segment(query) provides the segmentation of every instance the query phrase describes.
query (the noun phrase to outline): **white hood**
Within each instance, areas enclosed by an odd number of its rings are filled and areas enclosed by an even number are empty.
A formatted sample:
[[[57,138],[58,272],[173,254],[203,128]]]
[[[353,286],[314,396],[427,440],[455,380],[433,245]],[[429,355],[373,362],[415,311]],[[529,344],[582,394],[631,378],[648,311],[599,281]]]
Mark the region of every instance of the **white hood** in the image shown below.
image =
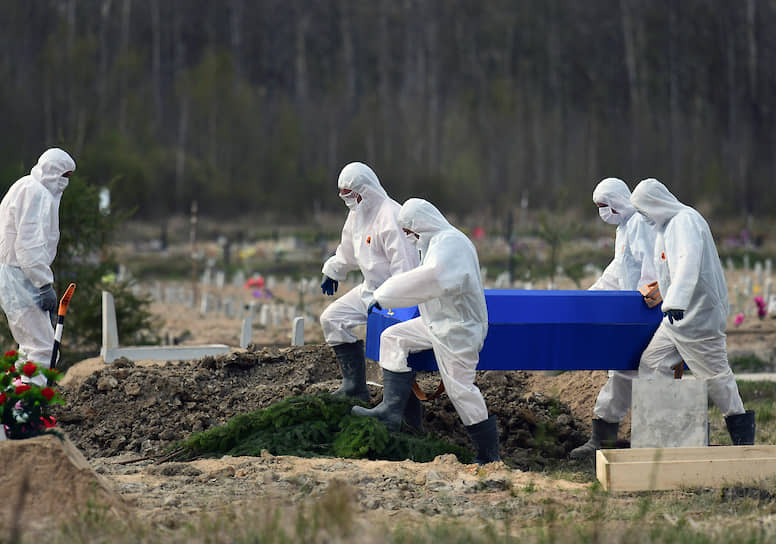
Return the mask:
[[[688,207],[683,204],[660,182],[653,178],[648,178],[643,180],[637,185],[632,194],[630,200],[631,204],[639,211],[651,219],[656,222],[656,228],[663,229],[666,223],[678,213]]]
[[[636,210],[630,203],[631,192],[627,186],[621,179],[615,178],[606,178],[597,185],[593,192],[593,202],[605,204],[621,215],[624,221],[628,219]]]
[[[55,196],[61,194],[67,186],[68,182],[67,178],[62,177],[63,173],[76,171],[76,164],[70,155],[64,151],[58,148],[51,148],[44,152],[40,157],[37,163],[31,170],[30,175],[35,179],[41,183]]]

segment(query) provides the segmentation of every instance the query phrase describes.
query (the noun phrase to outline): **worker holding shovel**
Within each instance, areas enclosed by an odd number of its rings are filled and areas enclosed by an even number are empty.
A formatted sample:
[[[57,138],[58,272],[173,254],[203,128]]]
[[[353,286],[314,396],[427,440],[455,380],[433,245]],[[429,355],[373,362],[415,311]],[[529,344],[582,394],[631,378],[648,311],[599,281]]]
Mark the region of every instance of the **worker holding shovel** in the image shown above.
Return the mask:
[[[57,310],[57,297],[53,287],[54,278],[51,265],[55,257],[59,240],[59,206],[62,195],[76,166],[69,154],[59,148],[52,148],[43,153],[29,175],[23,177],[13,184],[0,203],[0,304],[7,318],[12,335],[19,345],[20,361],[31,361],[41,367],[50,367],[55,336],[50,316]],[[40,386],[46,386],[46,377],[40,374],[24,380]]]

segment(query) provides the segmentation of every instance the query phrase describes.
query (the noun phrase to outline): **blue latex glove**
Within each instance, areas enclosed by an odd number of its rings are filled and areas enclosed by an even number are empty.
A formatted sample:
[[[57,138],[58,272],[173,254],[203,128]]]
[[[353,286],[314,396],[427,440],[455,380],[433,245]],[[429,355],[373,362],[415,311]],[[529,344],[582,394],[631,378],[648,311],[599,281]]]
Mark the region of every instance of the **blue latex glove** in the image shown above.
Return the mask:
[[[57,308],[57,298],[53,288],[52,284],[47,284],[39,288],[38,305],[43,311],[54,312]]]
[[[684,310],[669,310],[663,313],[664,317],[667,316],[671,325],[675,321],[679,321],[683,319],[684,315]]]
[[[368,315],[372,313],[373,309],[382,310],[382,308],[380,304],[375,300],[374,300],[369,304],[367,312]]]
[[[324,275],[324,279],[321,285],[322,293],[331,296],[337,291],[338,287],[338,281],[328,277]]]

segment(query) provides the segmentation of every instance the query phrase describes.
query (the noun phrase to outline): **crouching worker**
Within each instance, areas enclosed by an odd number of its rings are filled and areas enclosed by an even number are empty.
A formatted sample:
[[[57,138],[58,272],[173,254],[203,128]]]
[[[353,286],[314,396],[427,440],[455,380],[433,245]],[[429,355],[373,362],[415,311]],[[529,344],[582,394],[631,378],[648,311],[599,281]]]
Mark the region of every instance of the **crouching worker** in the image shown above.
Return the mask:
[[[728,362],[725,330],[728,310],[728,295],[724,274],[710,229],[704,218],[694,209],[681,203],[661,182],[651,178],[640,182],[634,190],[630,200],[635,209],[646,217],[657,233],[653,259],[662,300],[663,320],[641,357],[639,377],[665,376],[672,377],[674,365],[683,360],[697,379],[707,380],[708,395],[724,416],[733,445],[753,445],[755,436],[755,413],[745,410],[735,379]]]
[[[341,239],[335,254],[323,264],[322,292],[332,297],[350,270],[359,270],[365,280],[328,306],[319,318],[326,342],[334,350],[343,375],[342,386],[333,394],[357,398],[368,403],[371,397],[366,383],[366,366],[363,342],[352,331],[353,327],[366,324],[368,307],[373,291],[392,275],[414,268],[419,263],[416,249],[407,242],[397,222],[400,204],[389,197],[372,169],[363,163],[353,162],[343,168],[338,179],[339,196],[350,210],[342,230]]]
[[[420,317],[387,328],[381,335],[380,364],[383,370],[383,401],[372,410],[356,406],[351,410],[354,415],[376,417],[392,430],[399,430],[408,403],[414,396],[411,389],[416,376],[407,363],[408,354],[432,348],[445,389],[476,447],[476,463],[483,464],[499,460],[499,440],[496,417],[488,414],[484,398],[474,382],[476,369],[488,326],[488,316],[476,250],[468,238],[450,224],[432,204],[420,199],[409,199],[400,209],[398,221],[409,241],[418,245],[421,262],[418,268],[390,277],[375,291],[369,309],[419,306]]]

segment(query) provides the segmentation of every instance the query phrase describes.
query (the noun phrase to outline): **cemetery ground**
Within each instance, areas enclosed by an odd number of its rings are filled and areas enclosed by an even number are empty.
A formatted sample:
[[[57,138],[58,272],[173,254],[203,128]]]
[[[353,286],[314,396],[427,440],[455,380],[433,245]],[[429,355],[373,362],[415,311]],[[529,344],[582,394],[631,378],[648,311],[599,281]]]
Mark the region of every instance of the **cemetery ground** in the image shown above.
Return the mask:
[[[571,372],[555,375],[537,372],[482,372],[476,378],[490,409],[499,419],[503,462],[480,467],[461,463],[450,453],[429,463],[300,457],[269,454],[165,461],[165,453],[189,434],[223,424],[235,415],[262,408],[289,397],[334,390],[341,379],[332,351],[322,343],[318,324],[308,319],[305,346],[289,347],[289,320],[274,324],[269,316],[266,324],[254,321],[252,345],[225,356],[166,363],[121,360],[109,366],[96,357],[72,364],[60,386],[68,405],[57,408],[59,426],[84,463],[73,468],[51,452],[63,446],[55,437],[29,439],[4,470],[3,489],[13,490],[1,506],[0,541],[95,542],[518,542],[627,542],[769,542],[776,539],[776,479],[718,489],[700,488],[666,492],[606,493],[596,484],[593,463],[568,460],[568,452],[586,439],[594,400],[606,377],[605,372]],[[165,322],[158,332],[183,344],[224,343],[235,346],[240,338],[240,313],[201,315],[182,304],[157,301],[151,307]],[[730,324],[728,342],[732,360],[747,372],[773,371],[776,319],[748,315],[740,326]],[[773,403],[776,389],[772,382],[741,382],[746,405],[758,411],[756,444],[772,444],[776,438]],[[469,447],[469,439],[448,399],[444,395],[426,404],[425,429],[458,445]],[[730,444],[720,413],[711,408],[712,444]],[[276,285],[274,305],[299,304],[299,292]],[[328,302],[311,288],[302,301],[315,316]],[[225,287],[238,308],[253,299],[241,287]],[[437,374],[422,374],[419,381],[426,391],[438,384]],[[370,361],[367,379],[380,383],[379,367]],[[380,387],[371,385],[373,402],[380,398]],[[621,427],[621,438],[628,438],[628,419]],[[5,441],[0,451],[20,445]]]

